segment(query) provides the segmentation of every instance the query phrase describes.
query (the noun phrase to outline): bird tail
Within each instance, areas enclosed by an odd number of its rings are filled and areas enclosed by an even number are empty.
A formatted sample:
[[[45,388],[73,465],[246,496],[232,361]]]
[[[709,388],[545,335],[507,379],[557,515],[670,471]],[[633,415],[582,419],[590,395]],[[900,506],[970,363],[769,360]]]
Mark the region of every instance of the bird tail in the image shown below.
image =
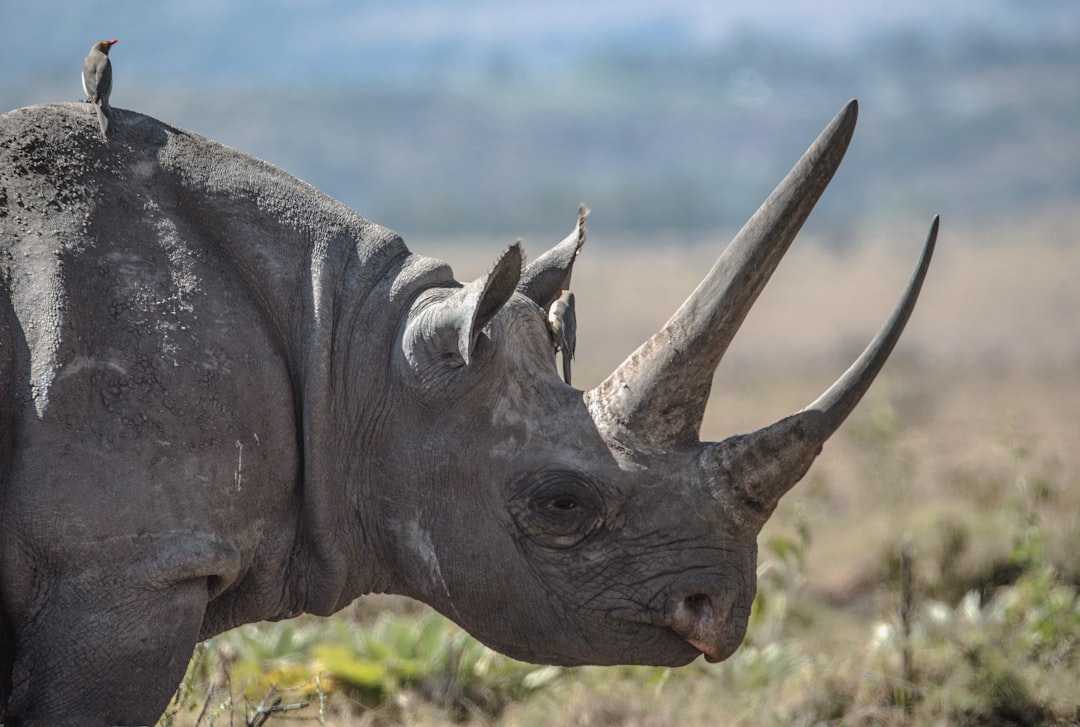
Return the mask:
[[[103,137],[108,138],[108,129],[111,118],[111,112],[108,106],[101,104],[97,104],[97,113],[99,124]]]

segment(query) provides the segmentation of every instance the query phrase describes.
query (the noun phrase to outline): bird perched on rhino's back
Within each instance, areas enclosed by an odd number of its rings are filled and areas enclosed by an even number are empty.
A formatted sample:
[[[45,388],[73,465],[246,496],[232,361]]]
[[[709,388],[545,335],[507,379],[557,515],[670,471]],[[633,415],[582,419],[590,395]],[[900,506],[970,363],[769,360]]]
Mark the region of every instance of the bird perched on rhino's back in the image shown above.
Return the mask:
[[[89,101],[95,105],[102,134],[107,137],[110,118],[109,98],[112,84],[112,73],[111,62],[108,56],[111,46],[118,42],[118,39],[104,40],[94,44],[84,61],[82,72],[82,84]]]

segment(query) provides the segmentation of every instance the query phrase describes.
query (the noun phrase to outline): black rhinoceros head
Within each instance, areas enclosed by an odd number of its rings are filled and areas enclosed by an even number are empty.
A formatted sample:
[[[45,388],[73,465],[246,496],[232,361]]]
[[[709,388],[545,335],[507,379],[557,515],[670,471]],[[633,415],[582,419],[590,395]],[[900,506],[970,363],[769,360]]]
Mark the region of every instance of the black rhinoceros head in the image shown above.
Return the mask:
[[[838,166],[855,126],[854,101],[838,115],[728,247],[711,271],[667,324],[594,389],[582,392],[563,383],[556,371],[544,312],[565,282],[582,239],[584,218],[566,241],[525,268],[519,246],[511,246],[486,277],[464,286],[428,289],[417,297],[401,330],[393,367],[406,384],[395,394],[393,423],[416,445],[402,461],[380,462],[381,475],[397,483],[397,492],[379,508],[379,526],[401,579],[391,588],[426,601],[499,651],[527,660],[558,664],[611,663],[683,664],[703,653],[712,662],[730,657],[743,638],[756,588],[756,536],[784,493],[803,476],[823,444],[854,407],[888,357],[915,303],[936,238],[936,219],[915,275],[888,322],[850,370],[809,407],[766,428],[717,442],[700,442],[699,432],[714,370],[748,311]]]

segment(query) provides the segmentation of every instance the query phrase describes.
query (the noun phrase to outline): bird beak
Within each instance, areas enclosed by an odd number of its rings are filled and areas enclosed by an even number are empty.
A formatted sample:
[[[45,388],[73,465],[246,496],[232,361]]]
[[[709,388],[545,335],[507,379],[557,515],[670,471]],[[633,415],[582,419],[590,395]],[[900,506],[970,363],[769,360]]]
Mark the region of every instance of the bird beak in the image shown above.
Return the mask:
[[[111,46],[117,43],[118,41],[118,39],[113,39],[107,42]]]

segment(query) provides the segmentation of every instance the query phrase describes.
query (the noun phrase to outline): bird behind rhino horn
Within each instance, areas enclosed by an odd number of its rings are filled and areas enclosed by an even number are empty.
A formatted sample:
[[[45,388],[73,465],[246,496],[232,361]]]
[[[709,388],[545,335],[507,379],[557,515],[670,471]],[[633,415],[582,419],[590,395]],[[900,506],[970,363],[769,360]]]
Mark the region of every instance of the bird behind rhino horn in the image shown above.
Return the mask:
[[[109,98],[112,86],[112,71],[111,62],[108,56],[111,47],[119,41],[117,39],[99,41],[93,45],[83,63],[82,76],[83,89],[87,96],[90,103],[94,105],[103,137],[107,138],[111,112],[109,105]]]
[[[563,290],[560,295],[551,306],[547,320],[549,331],[552,337],[556,352],[561,352],[564,383],[571,384],[571,361],[574,357],[576,345],[576,319],[574,294],[568,290]]]

